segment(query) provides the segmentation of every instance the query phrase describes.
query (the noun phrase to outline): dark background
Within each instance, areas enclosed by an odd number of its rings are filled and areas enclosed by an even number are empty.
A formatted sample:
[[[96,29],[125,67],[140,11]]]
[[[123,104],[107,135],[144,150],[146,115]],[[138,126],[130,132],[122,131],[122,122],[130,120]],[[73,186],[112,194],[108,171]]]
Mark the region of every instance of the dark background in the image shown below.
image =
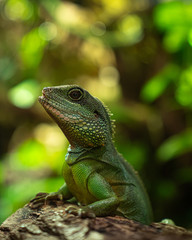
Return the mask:
[[[21,0],[0,0],[0,148],[0,222],[32,198],[38,192],[48,192],[57,190],[63,182],[61,175],[62,164],[68,144],[61,132],[48,116],[37,101],[43,87],[65,84],[78,84],[86,89],[106,103],[114,114],[112,118],[116,120],[116,130],[115,143],[117,148],[140,174],[146,186],[153,206],[155,221],[159,221],[165,218],[171,218],[177,224],[188,228],[192,227],[192,111],[192,1],[112,0],[56,1],[48,0],[37,1]]]

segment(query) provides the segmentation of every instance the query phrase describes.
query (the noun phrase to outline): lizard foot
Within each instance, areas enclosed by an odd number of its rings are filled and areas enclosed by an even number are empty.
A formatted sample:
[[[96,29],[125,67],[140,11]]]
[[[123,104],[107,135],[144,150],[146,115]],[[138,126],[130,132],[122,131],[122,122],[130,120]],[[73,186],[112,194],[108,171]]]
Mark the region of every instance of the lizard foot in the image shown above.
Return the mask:
[[[66,208],[65,211],[67,213],[74,214],[72,215],[78,216],[82,218],[95,218],[96,216],[91,210],[80,208],[77,206],[70,206]]]
[[[37,194],[34,199],[33,199],[29,202],[29,206],[33,209],[42,207],[42,206],[47,204],[47,201],[52,200],[63,200],[63,195],[56,192],[48,193],[43,193],[41,192]]]

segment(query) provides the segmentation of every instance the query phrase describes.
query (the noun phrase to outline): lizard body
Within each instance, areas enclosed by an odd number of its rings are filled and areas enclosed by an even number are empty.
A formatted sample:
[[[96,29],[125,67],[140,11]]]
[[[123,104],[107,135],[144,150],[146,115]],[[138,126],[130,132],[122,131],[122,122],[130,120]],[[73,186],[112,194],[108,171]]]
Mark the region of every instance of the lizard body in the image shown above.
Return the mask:
[[[85,90],[75,85],[64,85],[66,86],[51,87],[43,89],[43,96],[39,97],[39,101],[47,112],[59,126],[67,138],[70,144],[63,166],[63,175],[65,183],[57,192],[35,198],[33,204],[37,204],[47,198],[62,195],[62,199],[68,200],[74,197],[81,205],[84,213],[92,212],[95,216],[120,215],[146,224],[150,224],[152,220],[152,213],[147,194],[139,177],[132,167],[125,161],[115,148],[112,140],[113,134],[113,124],[110,118],[110,115],[106,108],[99,100],[91,95]]]

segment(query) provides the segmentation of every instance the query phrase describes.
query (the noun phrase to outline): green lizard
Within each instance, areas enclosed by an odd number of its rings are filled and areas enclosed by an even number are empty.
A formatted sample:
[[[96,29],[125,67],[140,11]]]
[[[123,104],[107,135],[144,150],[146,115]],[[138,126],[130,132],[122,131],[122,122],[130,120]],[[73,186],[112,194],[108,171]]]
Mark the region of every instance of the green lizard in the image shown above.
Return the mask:
[[[65,183],[58,192],[47,194],[39,194],[31,201],[31,205],[35,208],[43,204],[47,199],[60,198],[64,200],[68,200],[74,197],[81,206],[81,211],[77,212],[82,216],[96,216],[119,215],[138,221],[145,224],[150,224],[152,220],[152,213],[147,194],[139,177],[133,169],[116,150],[113,143],[113,124],[108,111],[104,105],[96,98],[91,95],[85,90],[75,85],[64,85],[66,86],[48,87],[43,89],[41,98],[39,96],[39,101],[47,112],[59,126],[67,138],[70,144],[63,166],[63,175]],[[70,209],[69,212],[76,213],[78,209]]]

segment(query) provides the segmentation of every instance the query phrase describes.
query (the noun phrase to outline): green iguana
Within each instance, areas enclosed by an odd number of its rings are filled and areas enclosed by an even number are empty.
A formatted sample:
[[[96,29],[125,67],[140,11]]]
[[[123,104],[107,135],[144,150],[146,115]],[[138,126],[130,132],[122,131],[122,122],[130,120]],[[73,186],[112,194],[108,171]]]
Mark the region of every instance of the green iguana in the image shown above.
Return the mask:
[[[49,87],[43,89],[41,98],[39,96],[39,101],[47,112],[59,126],[68,140],[70,144],[63,166],[63,175],[65,183],[58,192],[47,194],[45,193],[39,194],[30,202],[34,209],[45,203],[47,199],[61,198],[65,201],[75,197],[76,201],[81,204],[81,211],[74,208],[67,211],[84,216],[97,216],[120,215],[130,219],[138,221],[145,224],[150,224],[152,220],[152,213],[150,204],[144,187],[138,175],[116,150],[112,141],[113,133],[113,124],[109,112],[103,104],[96,98],[91,95],[85,90],[75,85],[67,85],[63,86]]]

